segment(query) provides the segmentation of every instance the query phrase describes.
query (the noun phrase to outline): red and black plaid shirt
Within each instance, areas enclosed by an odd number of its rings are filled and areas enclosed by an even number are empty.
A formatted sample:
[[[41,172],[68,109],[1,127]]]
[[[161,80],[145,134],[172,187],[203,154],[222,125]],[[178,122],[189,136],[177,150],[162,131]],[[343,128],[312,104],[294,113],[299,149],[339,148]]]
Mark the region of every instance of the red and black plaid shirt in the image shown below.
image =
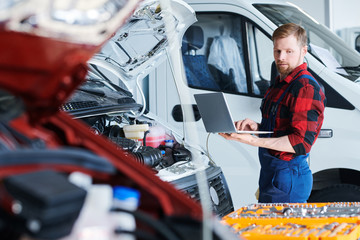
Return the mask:
[[[323,123],[326,100],[325,96],[319,85],[315,83],[307,78],[302,78],[301,75],[311,75],[307,70],[307,64],[303,62],[303,64],[294,69],[285,79],[281,80],[277,79],[275,84],[267,90],[268,94],[262,105],[262,113],[263,117],[268,117],[272,105],[279,99],[281,95],[293,80],[298,79],[290,88],[280,103],[277,110],[273,137],[279,137],[288,135],[291,144],[295,150],[295,154],[286,152],[281,152],[273,150],[269,150],[270,154],[282,160],[288,161],[299,155],[304,155],[310,152],[311,147],[315,143]]]

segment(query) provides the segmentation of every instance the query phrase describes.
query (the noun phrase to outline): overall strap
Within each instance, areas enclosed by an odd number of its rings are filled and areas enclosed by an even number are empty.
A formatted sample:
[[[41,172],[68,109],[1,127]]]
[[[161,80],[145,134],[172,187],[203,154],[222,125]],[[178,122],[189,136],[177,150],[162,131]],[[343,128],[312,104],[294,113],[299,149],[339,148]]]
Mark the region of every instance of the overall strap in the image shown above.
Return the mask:
[[[300,70],[302,71],[299,71],[295,78],[285,90],[277,101],[275,105],[273,105],[271,109],[271,113],[275,116],[278,108],[279,103],[282,101],[286,94],[291,88],[296,81],[301,78],[306,78],[313,82],[319,87],[321,87],[320,86],[316,80],[310,75],[304,74],[299,76],[299,74],[305,70]]]

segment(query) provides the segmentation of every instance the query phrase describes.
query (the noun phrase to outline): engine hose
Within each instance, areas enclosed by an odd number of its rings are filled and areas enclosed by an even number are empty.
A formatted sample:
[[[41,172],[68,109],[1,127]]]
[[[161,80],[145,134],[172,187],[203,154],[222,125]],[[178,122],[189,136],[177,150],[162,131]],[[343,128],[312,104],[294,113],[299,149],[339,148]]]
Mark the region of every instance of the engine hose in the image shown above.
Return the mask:
[[[162,154],[160,149],[150,147],[142,146],[135,152],[132,152],[132,154],[138,162],[150,167],[155,167],[159,164],[162,159]]]

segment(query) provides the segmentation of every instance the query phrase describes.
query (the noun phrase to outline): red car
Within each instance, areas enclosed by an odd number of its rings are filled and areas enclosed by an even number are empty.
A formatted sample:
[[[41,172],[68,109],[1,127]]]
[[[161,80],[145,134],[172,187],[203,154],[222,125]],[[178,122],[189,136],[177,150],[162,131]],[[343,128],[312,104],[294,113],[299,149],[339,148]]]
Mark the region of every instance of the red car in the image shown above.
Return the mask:
[[[0,232],[2,239],[21,239],[24,235],[37,239],[58,239],[69,235],[81,211],[87,192],[68,180],[68,175],[74,172],[81,172],[91,177],[93,184],[122,185],[137,190],[140,194],[140,202],[136,215],[137,227],[134,233],[139,239],[146,238],[138,232],[145,231],[147,235],[160,239],[198,239],[202,235],[201,224],[205,215],[214,226],[209,232],[217,239],[233,237],[212,216],[225,214],[233,210],[230,194],[220,168],[210,164],[206,168],[215,215],[204,212],[200,204],[178,189],[199,191],[196,187],[195,173],[199,172],[194,166],[192,174],[172,179],[161,172],[180,170],[178,161],[191,168],[191,151],[182,143],[171,149],[172,161],[164,160],[166,153],[161,152],[161,145],[149,148],[150,155],[144,150],[147,144],[138,140],[129,141],[121,135],[123,131],[122,121],[127,118],[128,123],[154,123],[154,120],[140,114],[144,108],[133,99],[127,86],[121,85],[126,77],[135,78],[130,72],[137,66],[145,67],[146,58],[163,59],[160,53],[170,45],[166,37],[163,16],[166,12],[153,2],[142,4],[135,0],[123,1],[110,0],[94,3],[85,1],[69,6],[66,1],[42,1],[40,6],[36,0],[14,1],[9,0],[0,6],[0,155],[0,175],[4,182],[1,187]],[[156,24],[150,31],[156,30],[156,35],[152,35],[152,40],[158,40],[159,35],[163,37],[148,51],[141,58],[132,56],[128,50],[123,52],[128,59],[128,72],[112,71],[125,63],[109,55],[108,49],[117,46],[122,49],[120,41],[135,33],[139,26]],[[218,178],[223,197],[219,199],[217,190],[210,184]],[[88,106],[74,107],[80,95]],[[176,0],[172,5],[176,9],[191,9],[175,7],[186,6]],[[132,148],[123,147],[130,145],[136,143]],[[152,157],[161,154],[157,160]],[[130,26],[135,26],[135,30],[130,30]],[[176,139],[173,134],[169,138]],[[118,31],[119,26],[124,26]]]

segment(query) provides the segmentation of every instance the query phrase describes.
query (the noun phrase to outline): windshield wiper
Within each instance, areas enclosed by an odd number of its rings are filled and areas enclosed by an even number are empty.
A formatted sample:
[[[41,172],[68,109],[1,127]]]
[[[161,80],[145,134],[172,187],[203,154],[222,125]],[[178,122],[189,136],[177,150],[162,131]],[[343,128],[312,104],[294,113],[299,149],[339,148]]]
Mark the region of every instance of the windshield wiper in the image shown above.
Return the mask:
[[[360,70],[360,65],[356,66],[351,66],[337,67],[337,69],[353,70]]]

